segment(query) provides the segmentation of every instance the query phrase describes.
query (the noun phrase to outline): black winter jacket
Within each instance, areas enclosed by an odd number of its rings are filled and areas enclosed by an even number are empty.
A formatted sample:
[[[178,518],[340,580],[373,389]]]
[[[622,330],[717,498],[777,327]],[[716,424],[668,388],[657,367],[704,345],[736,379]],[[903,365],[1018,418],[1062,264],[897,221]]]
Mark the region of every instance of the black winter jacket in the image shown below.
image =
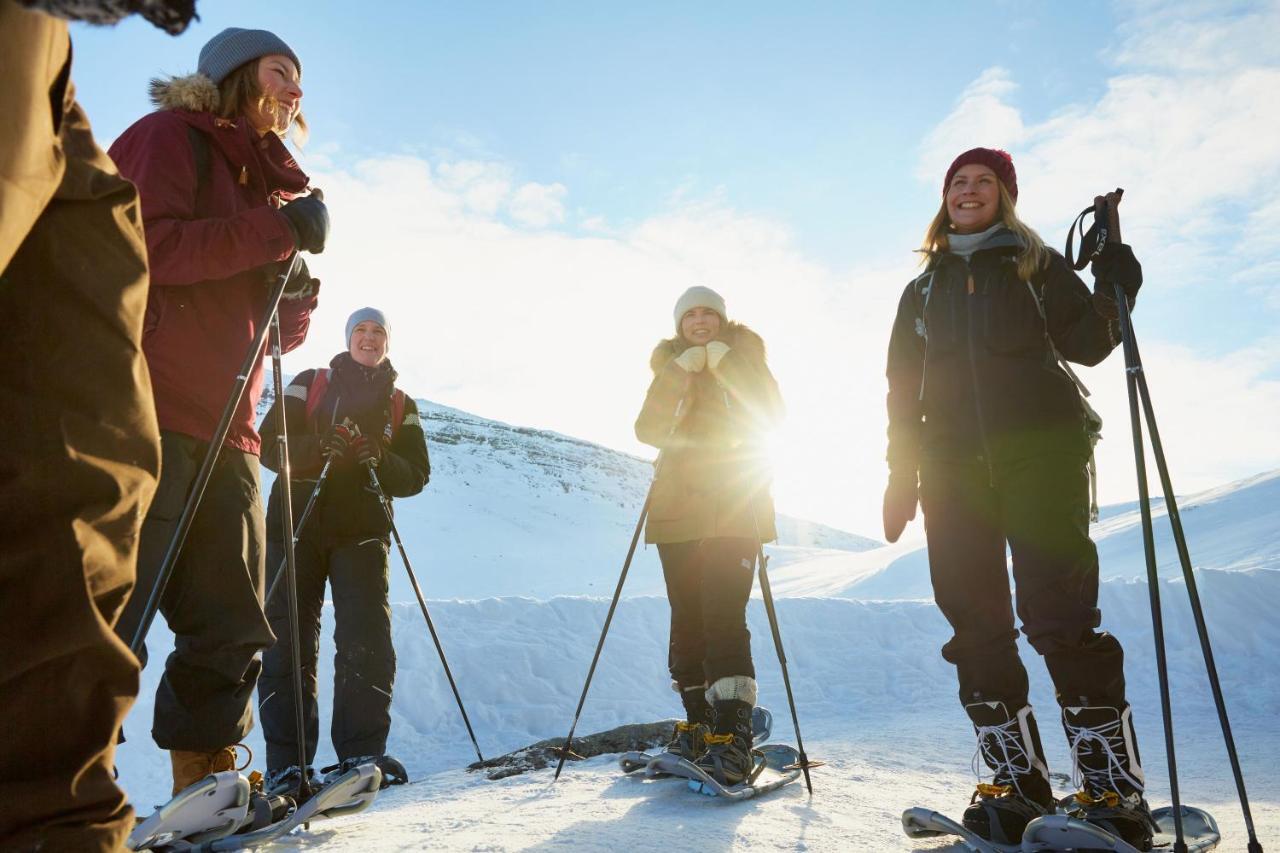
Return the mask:
[[[415,402],[406,395],[402,422],[391,439],[389,425],[396,372],[388,360],[375,368],[362,367],[345,352],[334,357],[322,398],[307,417],[307,399],[317,371],[308,369],[296,375],[285,391],[294,522],[298,521],[324,463],[320,445],[331,426],[347,418],[359,425],[361,433],[383,441],[383,451],[376,471],[380,485],[389,498],[408,497],[419,493],[429,480],[430,466],[426,441]],[[374,537],[387,540],[391,530],[377,496],[369,483],[366,467],[346,458],[333,463],[302,537],[333,544]],[[263,464],[279,473],[278,400],[261,423]],[[282,535],[279,500],[281,484],[278,477],[270,496],[267,521],[268,538],[280,542]]]
[[[994,464],[1046,452],[1077,452],[1087,457],[1090,450],[1078,388],[1056,361],[1053,345],[1066,360],[1085,365],[1099,364],[1119,343],[1119,326],[1097,310],[1105,307],[1058,253],[1052,252],[1047,266],[1031,280],[1044,311],[1043,317],[1028,284],[1017,276],[1017,239],[1003,230],[966,260],[959,255],[943,254],[903,291],[888,350],[888,462],[894,475],[915,473],[922,458],[953,459],[980,458]]]

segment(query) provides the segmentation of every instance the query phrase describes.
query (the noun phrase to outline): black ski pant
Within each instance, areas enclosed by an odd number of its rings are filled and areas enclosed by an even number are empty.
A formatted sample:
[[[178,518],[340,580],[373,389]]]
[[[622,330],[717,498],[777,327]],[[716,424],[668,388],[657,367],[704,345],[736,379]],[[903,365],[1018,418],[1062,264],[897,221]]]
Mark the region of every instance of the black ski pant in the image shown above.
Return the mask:
[[[1028,703],[1028,679],[1017,650],[1014,610],[1006,564],[1006,543],[1011,553],[1018,617],[1032,647],[1043,656],[1061,704],[1088,703],[1124,707],[1123,649],[1112,635],[1098,632],[1098,554],[1088,532],[1088,476],[1084,457],[1068,454],[1045,454],[989,467],[982,459],[954,460],[926,459],[921,467],[921,500],[925,518],[931,579],[936,601],[955,633],[942,649],[943,657],[957,667],[961,703],[1004,700],[1011,712]]]
[[[391,723],[390,710],[396,662],[391,633],[391,614],[388,602],[388,543],[378,538],[323,546],[305,534],[297,545],[296,555],[306,757],[308,764],[313,763],[318,743],[319,722],[317,665],[326,579],[331,586],[335,621],[335,669],[331,737],[339,761],[354,757],[384,754]],[[267,749],[267,767],[272,770],[298,764],[296,711],[293,699],[293,668],[287,590],[282,586],[268,604],[268,617],[278,640],[265,654],[259,689],[259,708]],[[283,545],[273,537],[268,546],[268,563],[274,572],[284,559]]]
[[[673,681],[683,689],[704,684],[709,685],[722,677],[755,675],[746,620],[746,608],[752,587],[758,544],[754,539],[718,537],[694,541],[657,545],[671,608],[669,667]]]
[[[149,276],[137,192],[97,145],[70,82],[71,56],[66,23],[12,2],[0,2],[0,254],[0,435],[0,676],[0,849],[8,853],[103,853],[120,850],[135,817],[113,775],[117,729],[138,695],[138,662],[112,631],[133,585],[140,523],[154,492],[160,459],[155,410],[141,342]]]
[[[159,606],[175,637],[175,648],[168,658],[156,696],[152,734],[157,745],[168,750],[213,751],[241,741],[252,728],[252,695],[261,667],[257,655],[274,641],[261,605],[263,592],[265,524],[259,488],[259,457],[230,447],[223,447]],[[136,592],[116,629],[125,642],[131,642],[208,445],[192,437],[161,430],[162,468],[156,496],[142,527]]]

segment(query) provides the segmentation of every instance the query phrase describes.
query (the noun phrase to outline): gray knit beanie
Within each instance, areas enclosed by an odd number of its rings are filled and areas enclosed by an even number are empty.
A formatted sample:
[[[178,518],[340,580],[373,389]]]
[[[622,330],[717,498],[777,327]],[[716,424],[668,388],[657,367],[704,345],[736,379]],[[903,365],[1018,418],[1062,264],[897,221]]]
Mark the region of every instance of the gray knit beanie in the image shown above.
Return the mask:
[[[352,336],[357,325],[365,321],[371,321],[381,326],[386,334],[387,338],[387,352],[389,350],[390,327],[383,312],[375,308],[366,307],[354,311],[347,320],[346,327],[346,347],[350,348]]]
[[[704,286],[695,286],[688,289],[677,301],[674,311],[674,317],[677,333],[680,333],[681,322],[684,315],[694,308],[700,307],[712,309],[719,315],[722,321],[727,322],[728,318],[724,300],[716,291]]]
[[[237,68],[246,63],[264,56],[278,54],[288,56],[297,67],[300,75],[302,70],[301,62],[292,49],[278,36],[268,31],[237,28],[226,28],[210,39],[200,51],[197,70],[218,84]]]

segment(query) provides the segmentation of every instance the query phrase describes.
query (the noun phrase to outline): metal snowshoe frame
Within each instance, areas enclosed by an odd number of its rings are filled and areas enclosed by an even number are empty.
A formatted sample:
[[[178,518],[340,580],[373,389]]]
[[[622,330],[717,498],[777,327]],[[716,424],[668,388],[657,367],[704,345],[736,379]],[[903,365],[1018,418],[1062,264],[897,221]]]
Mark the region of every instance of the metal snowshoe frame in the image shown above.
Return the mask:
[[[1249,853],[1262,853],[1263,848],[1258,840],[1217,670],[1177,503],[1155,417],[1152,401],[1132,322],[1127,296],[1119,282],[1098,282],[1102,285],[1110,284],[1120,324],[1132,432],[1146,567],[1172,800],[1171,815],[1175,852],[1188,852],[1182,819],[1191,811],[1181,805],[1177,774],[1168,674],[1142,424],[1145,419],[1165,501],[1166,508],[1225,745],[1228,754],[1247,832]],[[1067,261],[1078,271],[1099,256],[1108,243],[1121,243],[1118,206],[1124,191],[1118,188],[1111,194],[1096,196],[1093,204],[1079,213],[1069,230],[1065,250]],[[1073,244],[1077,229],[1081,236],[1080,255],[1074,255]],[[1094,220],[1087,234],[1084,230],[1084,219],[1092,212]],[[1093,237],[1093,247],[1085,245]]]

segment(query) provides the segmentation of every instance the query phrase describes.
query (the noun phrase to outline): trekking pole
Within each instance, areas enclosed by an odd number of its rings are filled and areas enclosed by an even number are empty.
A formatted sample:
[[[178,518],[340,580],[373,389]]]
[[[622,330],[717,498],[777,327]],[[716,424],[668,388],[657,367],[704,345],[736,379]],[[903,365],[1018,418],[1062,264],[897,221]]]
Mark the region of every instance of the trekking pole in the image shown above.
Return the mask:
[[[664,458],[665,451],[660,450],[654,465],[654,472],[638,519],[633,534],[613,596],[577,706],[573,721],[560,753],[553,780],[557,780],[571,751],[572,741],[596,667],[600,658],[604,643],[620,598],[639,539],[649,512],[654,486]],[[680,410],[683,405],[683,400],[677,408],[677,426]]]
[[[292,545],[295,549],[304,528],[316,503],[322,487],[329,473],[332,463],[332,457],[327,457],[302,513],[292,531]],[[283,559],[273,577],[262,607],[265,611],[270,603],[278,586],[286,565]]]
[[[441,643],[427,608],[425,599],[398,531],[390,507],[390,503],[378,480],[372,464],[367,469],[372,486],[382,506],[401,557],[413,588],[432,639],[441,661],[445,674],[454,696],[479,761],[484,761],[461,697],[448,663]]]
[[[1144,516],[1144,547],[1147,553],[1149,585],[1155,585],[1155,566],[1154,543],[1150,533],[1150,510],[1146,487],[1145,457],[1137,412],[1138,398],[1150,433],[1152,451],[1156,461],[1167,511],[1220,724],[1247,830],[1249,853],[1262,853],[1263,848],[1257,838],[1242,771],[1223,696],[1184,531],[1165,456],[1125,293],[1119,283],[1112,283],[1121,327],[1139,478],[1140,499]],[[1095,225],[1099,231],[1095,257],[1107,242],[1121,242],[1117,206],[1122,192],[1117,189],[1115,204],[1101,198],[1095,200]],[[1175,850],[1185,850],[1174,760],[1170,744],[1170,765],[1176,836]],[[1157,647],[1158,659],[1163,664],[1163,634]],[[1158,594],[1152,597],[1158,607]],[[1167,690],[1167,683],[1162,682],[1162,689]],[[1167,693],[1162,698],[1167,705]]]
[[[821,766],[822,762],[810,762],[804,748],[785,655],[773,598],[767,572],[768,558],[765,553],[753,502],[750,506],[758,549],[758,574],[763,600],[768,617],[795,731],[800,758],[799,765],[803,772],[808,793],[813,793],[809,769],[814,766]]]
[[[283,532],[289,625],[293,674],[293,686],[299,777],[298,803],[310,799],[311,793],[307,770],[307,757],[303,693],[302,668],[298,606],[296,556],[291,496],[291,479],[282,367],[282,347],[278,313],[272,315],[270,329],[274,384],[277,406],[279,461],[279,476],[281,480],[281,520]]]
[[[269,294],[267,308],[257,326],[254,339],[245,356],[218,424],[211,438],[203,461],[195,479],[147,600],[138,626],[130,643],[130,649],[136,656],[141,654],[147,634],[158,611],[160,603],[202,499],[254,365],[261,357],[269,329],[288,281],[297,271],[301,258],[300,253],[295,252],[290,262],[277,278]]]

